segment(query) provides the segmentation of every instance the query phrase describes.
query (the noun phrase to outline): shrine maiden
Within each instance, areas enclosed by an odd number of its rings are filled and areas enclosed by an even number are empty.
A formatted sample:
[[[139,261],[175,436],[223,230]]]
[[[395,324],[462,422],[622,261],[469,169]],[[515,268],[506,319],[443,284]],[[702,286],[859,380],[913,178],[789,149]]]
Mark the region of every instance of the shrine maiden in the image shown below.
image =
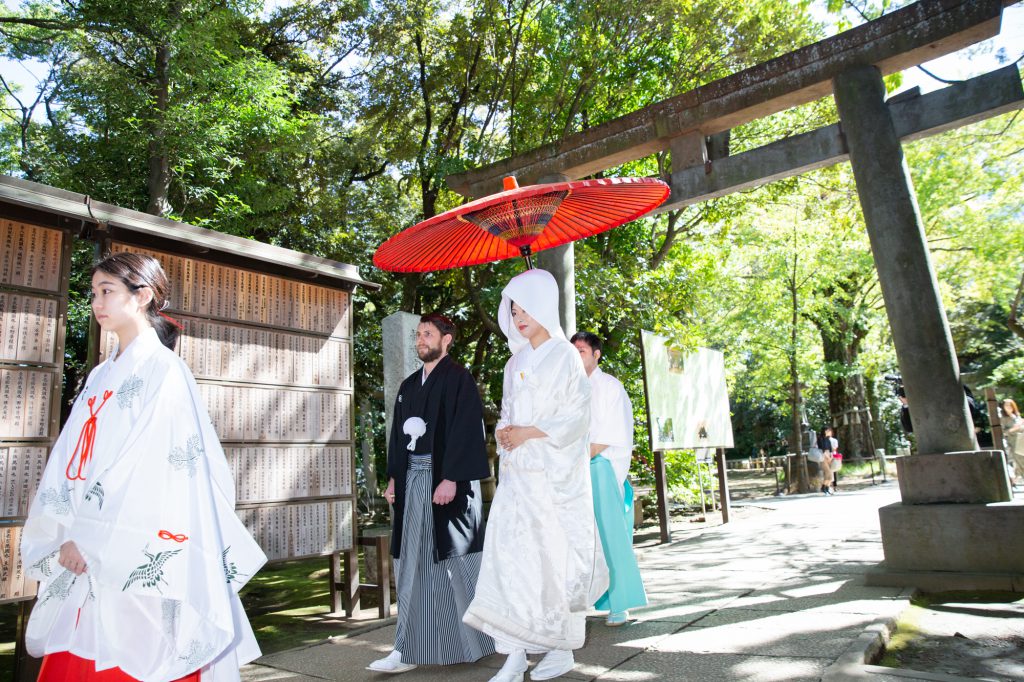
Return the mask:
[[[119,343],[108,359],[91,372],[54,447],[26,522],[21,548],[28,575],[40,581],[38,597],[27,628],[26,643],[32,656],[45,656],[39,680],[89,680],[102,671],[104,680],[162,682],[183,678],[206,681],[239,680],[239,666],[261,655],[237,594],[267,559],[234,513],[234,486],[225,457],[190,370],[172,350],[178,331],[159,311],[167,305],[168,281],[156,259],[121,252],[98,263],[92,277],[92,310],[102,330],[115,333]]]
[[[608,585],[595,525],[589,469],[590,383],[576,349],[566,340],[559,323],[557,285],[549,272],[532,269],[513,278],[503,292],[498,318],[513,355],[505,366],[501,415],[496,431],[499,456],[499,481],[489,516],[477,593],[463,620],[494,638],[497,650],[509,656],[492,682],[520,682],[527,667],[526,653],[546,654],[529,675],[533,681],[562,676],[574,667],[573,650],[584,645],[586,612]]]

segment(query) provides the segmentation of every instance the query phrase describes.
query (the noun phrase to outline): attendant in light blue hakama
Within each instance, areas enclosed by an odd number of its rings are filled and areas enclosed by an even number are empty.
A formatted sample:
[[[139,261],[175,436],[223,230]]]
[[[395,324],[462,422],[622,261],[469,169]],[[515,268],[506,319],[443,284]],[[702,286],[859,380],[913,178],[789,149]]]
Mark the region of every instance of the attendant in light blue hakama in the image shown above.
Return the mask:
[[[609,577],[609,589],[595,604],[596,609],[609,611],[606,625],[617,626],[627,622],[629,609],[647,605],[647,598],[632,545],[633,517],[633,491],[627,479],[632,450],[633,420],[631,403],[620,381],[602,371],[597,365],[601,356],[601,339],[590,332],[579,332],[572,337],[591,382],[591,426],[590,430],[591,474],[595,515]]]

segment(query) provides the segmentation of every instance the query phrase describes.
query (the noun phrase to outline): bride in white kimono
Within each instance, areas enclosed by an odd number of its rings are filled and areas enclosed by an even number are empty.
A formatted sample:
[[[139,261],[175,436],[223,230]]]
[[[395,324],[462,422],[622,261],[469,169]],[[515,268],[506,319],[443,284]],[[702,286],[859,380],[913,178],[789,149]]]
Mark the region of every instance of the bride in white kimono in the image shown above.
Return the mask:
[[[160,682],[185,678],[196,681],[238,681],[239,667],[260,653],[237,593],[267,559],[234,513],[234,484],[222,449],[188,366],[161,341],[173,346],[177,332],[159,312],[167,298],[168,280],[156,259],[124,252],[107,258],[97,266],[92,277],[93,311],[102,330],[118,334],[118,348],[90,374],[53,449],[26,523],[20,550],[29,575],[41,583],[25,636],[29,654],[45,656],[39,680],[89,680],[102,673],[104,680]]]
[[[557,285],[549,272],[533,269],[516,276],[503,291],[498,318],[513,355],[505,366],[501,414],[496,433],[500,459],[499,482],[490,512],[476,594],[463,621],[493,637],[498,651],[509,655],[504,666],[491,682],[520,682],[523,678],[529,652],[546,654],[531,673],[531,680],[554,679],[574,667],[573,650],[582,646],[585,638],[585,613],[609,585],[594,520],[589,469],[590,383],[576,349],[566,339],[559,323]]]

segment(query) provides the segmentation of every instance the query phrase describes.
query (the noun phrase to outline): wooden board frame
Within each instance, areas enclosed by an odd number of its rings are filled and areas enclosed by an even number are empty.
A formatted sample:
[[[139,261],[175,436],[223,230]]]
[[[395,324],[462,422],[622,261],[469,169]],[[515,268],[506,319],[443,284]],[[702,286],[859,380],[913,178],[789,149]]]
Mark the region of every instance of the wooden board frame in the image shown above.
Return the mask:
[[[8,274],[0,280],[0,295],[13,296],[28,296],[56,303],[51,320],[54,328],[53,350],[49,360],[27,360],[23,358],[7,357],[0,350],[0,369],[9,377],[16,372],[46,372],[50,377],[50,394],[46,403],[49,411],[44,436],[0,435],[0,456],[6,457],[10,447],[46,448],[46,458],[59,434],[62,392],[59,388],[62,382],[71,259],[73,235],[68,230],[7,218],[0,218],[0,235],[12,227],[23,233],[30,231],[58,239],[55,252],[56,280],[49,286],[34,286],[14,281],[13,269],[5,272],[0,267],[0,276]],[[7,562],[0,561],[0,604],[28,601],[34,599],[35,587],[27,582],[22,575],[19,586],[14,586],[13,581],[21,571],[12,558],[26,515],[18,514],[0,515],[0,542],[13,545]],[[29,498],[20,502],[26,509],[38,482],[29,481],[22,491]],[[27,263],[28,253],[15,253],[13,248],[3,256],[10,259],[17,257]],[[15,321],[8,317],[7,322]]]

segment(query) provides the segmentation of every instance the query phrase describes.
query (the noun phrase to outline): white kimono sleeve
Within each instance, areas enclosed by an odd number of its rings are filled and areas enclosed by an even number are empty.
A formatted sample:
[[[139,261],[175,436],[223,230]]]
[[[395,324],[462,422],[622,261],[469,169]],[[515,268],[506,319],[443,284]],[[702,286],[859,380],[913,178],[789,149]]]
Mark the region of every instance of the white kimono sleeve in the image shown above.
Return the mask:
[[[593,393],[592,404],[591,428],[589,438],[590,443],[609,446],[600,454],[612,464],[617,480],[621,483],[627,477],[632,454],[633,440],[633,416],[631,402],[622,384],[615,378],[596,369],[591,377]]]

